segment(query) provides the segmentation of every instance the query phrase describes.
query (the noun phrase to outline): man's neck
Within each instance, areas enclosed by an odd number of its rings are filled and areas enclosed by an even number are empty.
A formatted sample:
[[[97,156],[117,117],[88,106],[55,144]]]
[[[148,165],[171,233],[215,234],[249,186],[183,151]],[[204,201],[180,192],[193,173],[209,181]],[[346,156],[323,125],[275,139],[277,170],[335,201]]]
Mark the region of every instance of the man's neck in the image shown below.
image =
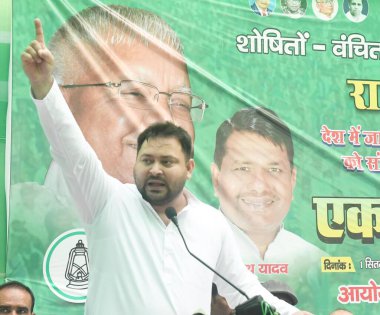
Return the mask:
[[[152,205],[153,208],[159,216],[166,226],[170,223],[170,221],[167,217],[165,213],[165,212],[168,207],[172,207],[176,210],[177,214],[181,212],[183,209],[188,203],[187,197],[186,196],[184,192],[182,190],[182,192],[179,196],[169,203],[162,205],[156,206]]]

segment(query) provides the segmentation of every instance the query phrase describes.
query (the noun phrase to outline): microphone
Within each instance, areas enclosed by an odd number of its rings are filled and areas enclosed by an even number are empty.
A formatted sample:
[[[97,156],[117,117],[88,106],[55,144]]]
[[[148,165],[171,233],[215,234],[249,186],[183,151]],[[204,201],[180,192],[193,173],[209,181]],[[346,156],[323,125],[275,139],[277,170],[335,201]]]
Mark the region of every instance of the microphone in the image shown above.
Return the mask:
[[[228,280],[214,269],[190,251],[185,240],[178,223],[177,212],[173,207],[169,207],[165,209],[165,214],[169,220],[171,220],[177,228],[187,250],[190,255],[222,279],[247,299],[247,301],[239,305],[235,309],[235,315],[262,315],[267,314],[280,315],[270,305],[266,303],[260,295],[254,297],[250,299],[246,293]]]
[[[177,228],[182,239],[185,245],[186,249],[192,257],[193,257],[201,263],[207,268],[217,275],[241,294],[246,297],[247,301],[249,298],[247,294],[232,283],[219,273],[202,260],[191,252],[188,247],[180,228],[178,224],[177,212],[176,211],[173,207],[169,207],[165,210],[165,214],[169,220],[170,220],[174,223]]]
[[[168,207],[165,211],[165,213],[166,217],[170,220],[175,224],[177,228],[179,228],[178,223],[177,213],[175,209],[172,207]]]

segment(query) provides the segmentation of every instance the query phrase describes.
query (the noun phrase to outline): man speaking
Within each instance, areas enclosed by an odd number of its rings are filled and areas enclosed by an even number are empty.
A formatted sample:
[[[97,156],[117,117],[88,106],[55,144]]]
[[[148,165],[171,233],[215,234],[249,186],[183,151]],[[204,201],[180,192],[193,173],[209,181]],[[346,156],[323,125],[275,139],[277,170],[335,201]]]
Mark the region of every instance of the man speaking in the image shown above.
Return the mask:
[[[107,174],[93,149],[86,140],[64,99],[52,74],[55,59],[45,45],[41,21],[35,20],[36,38],[26,49],[22,55],[23,68],[30,81],[32,91],[42,126],[49,141],[53,157],[62,170],[67,184],[78,206],[80,216],[85,226],[88,241],[91,270],[86,307],[86,315],[113,314],[136,314],[189,315],[197,312],[210,313],[212,281],[216,282],[220,292],[225,297],[232,309],[247,299],[191,256],[185,247],[176,227],[166,216],[165,212],[170,206],[176,210],[179,225],[191,251],[246,293],[250,297],[260,295],[282,314],[308,314],[276,298],[261,286],[256,277],[246,269],[240,258],[227,222],[219,212],[198,200],[183,188],[187,180],[191,177],[194,167],[192,139],[185,130],[169,122],[152,125],[139,135],[137,143],[137,157],[133,170],[134,184],[124,184]],[[171,99],[170,106],[181,108],[184,113],[190,115],[191,101],[185,94],[180,98]],[[126,103],[138,98],[145,98],[145,90],[125,89],[122,94]],[[120,97],[120,93],[113,96]]]

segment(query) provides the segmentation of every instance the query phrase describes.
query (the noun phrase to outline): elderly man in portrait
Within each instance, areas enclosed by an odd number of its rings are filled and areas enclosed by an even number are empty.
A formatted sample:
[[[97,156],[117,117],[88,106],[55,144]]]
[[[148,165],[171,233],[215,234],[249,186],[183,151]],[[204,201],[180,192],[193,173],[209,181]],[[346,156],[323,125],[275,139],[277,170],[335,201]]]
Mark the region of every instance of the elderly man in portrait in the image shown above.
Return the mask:
[[[54,57],[54,75],[58,86],[86,139],[95,151],[106,172],[122,183],[134,183],[133,168],[136,158],[137,136],[141,131],[154,122],[163,121],[171,121],[185,129],[194,141],[194,121],[201,121],[207,105],[204,100],[194,94],[191,88],[181,42],[174,30],[160,17],[148,11],[121,5],[90,7],[74,14],[54,33],[48,45]],[[8,262],[9,270],[21,277],[28,277],[40,282],[38,270],[42,268],[44,252],[56,236],[71,229],[83,227],[76,214],[76,207],[70,195],[61,171],[54,160],[51,161],[43,186],[37,183],[18,183],[11,186],[12,196],[20,196],[11,204],[18,206],[11,209],[10,226],[23,226],[22,230],[10,229],[10,239],[24,239],[23,245],[35,252],[33,263],[28,263],[32,255],[24,251],[22,255],[16,245],[9,248],[9,254],[18,258]],[[191,100],[191,108],[171,105],[185,97]]]
[[[307,3],[305,0],[282,0],[281,3],[283,12],[293,18],[299,18],[305,14],[306,7]]]
[[[313,0],[313,9],[315,14],[319,19],[326,20],[331,20],[336,16],[338,9],[338,4],[336,0]]]

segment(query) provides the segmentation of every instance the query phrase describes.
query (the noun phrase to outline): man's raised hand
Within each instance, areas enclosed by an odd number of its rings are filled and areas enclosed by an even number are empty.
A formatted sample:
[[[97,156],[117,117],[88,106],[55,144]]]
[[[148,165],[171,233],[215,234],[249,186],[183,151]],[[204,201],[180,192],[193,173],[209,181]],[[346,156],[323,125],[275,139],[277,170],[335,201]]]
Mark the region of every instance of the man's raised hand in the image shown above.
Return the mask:
[[[54,58],[51,52],[46,48],[41,20],[35,19],[34,21],[36,37],[26,48],[22,54],[21,57],[23,68],[25,73],[29,79],[34,97],[37,99],[43,99],[47,94],[53,83],[53,78]]]

